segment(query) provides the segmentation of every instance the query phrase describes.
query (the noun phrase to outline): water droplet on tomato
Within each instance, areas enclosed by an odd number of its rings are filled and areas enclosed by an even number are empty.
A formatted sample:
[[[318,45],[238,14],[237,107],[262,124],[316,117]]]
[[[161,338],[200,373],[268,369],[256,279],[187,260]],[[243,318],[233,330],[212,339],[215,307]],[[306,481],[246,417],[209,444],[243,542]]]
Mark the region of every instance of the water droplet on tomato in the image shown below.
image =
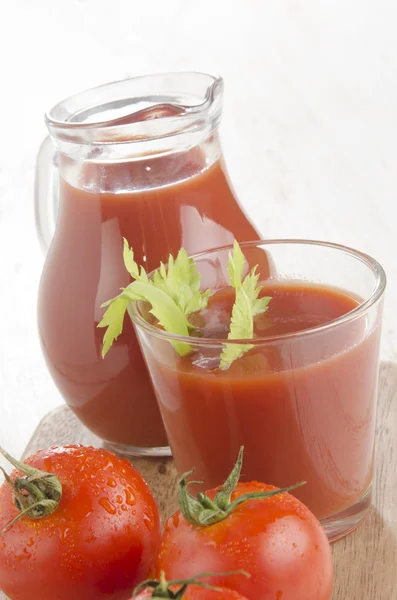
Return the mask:
[[[91,531],[90,533],[86,538],[86,542],[88,543],[95,542],[97,538]]]
[[[108,477],[107,481],[107,485],[112,488],[115,488],[117,485],[117,483],[115,479],[111,477]]]
[[[32,555],[27,549],[28,548],[24,548],[22,553],[20,554],[15,554],[15,557],[17,560],[30,559]]]
[[[149,531],[152,531],[154,527],[154,523],[150,516],[149,516],[146,514],[143,515],[143,520],[146,526]]]
[[[109,498],[101,498],[99,501],[99,503],[108,513],[113,515],[117,513],[116,508],[108,499]]]
[[[127,512],[127,507],[124,505],[122,505],[121,508],[121,510],[125,512],[126,510]]]
[[[172,518],[174,527],[178,527],[179,523],[179,514],[177,513],[175,513]]]
[[[136,498],[132,490],[132,488],[128,487],[124,489],[124,491],[126,499],[126,503],[130,506],[134,506],[136,503]]]
[[[278,591],[277,594],[277,600],[281,600],[283,595],[283,592],[282,591]]]
[[[122,496],[118,495],[116,497],[116,501],[118,504],[122,504],[123,503],[123,499]]]
[[[27,543],[27,546],[30,547],[34,545],[34,539],[32,538],[30,538]]]

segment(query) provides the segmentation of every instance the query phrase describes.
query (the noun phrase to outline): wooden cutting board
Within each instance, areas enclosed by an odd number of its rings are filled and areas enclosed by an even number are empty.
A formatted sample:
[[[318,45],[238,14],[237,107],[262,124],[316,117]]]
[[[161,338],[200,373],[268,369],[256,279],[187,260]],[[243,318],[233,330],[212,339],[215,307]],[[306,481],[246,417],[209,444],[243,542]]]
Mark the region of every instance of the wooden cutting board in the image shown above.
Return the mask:
[[[374,504],[365,520],[359,528],[344,539],[333,544],[333,551],[335,571],[335,582],[332,600],[397,600],[397,364],[383,362],[380,373],[379,402],[376,434],[377,438],[377,454],[374,484]],[[86,445],[101,446],[101,441],[88,431],[75,417],[67,407],[63,406],[48,414],[42,421],[32,437],[24,453],[25,457],[39,449],[53,445],[61,445],[79,443]],[[177,509],[176,487],[177,476],[172,459],[135,458],[132,462],[149,484],[158,502],[163,520]],[[0,592],[0,599],[6,598]]]

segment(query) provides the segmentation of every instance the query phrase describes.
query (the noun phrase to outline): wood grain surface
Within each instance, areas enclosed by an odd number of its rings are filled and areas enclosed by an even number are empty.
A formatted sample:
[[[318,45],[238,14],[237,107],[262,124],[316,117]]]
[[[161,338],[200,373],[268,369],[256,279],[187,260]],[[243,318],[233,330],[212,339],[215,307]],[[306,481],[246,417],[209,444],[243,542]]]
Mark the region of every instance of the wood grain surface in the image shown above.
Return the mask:
[[[332,600],[397,600],[397,364],[384,362],[381,366],[380,377],[378,414],[376,435],[377,439],[376,467],[374,483],[374,503],[364,521],[357,530],[342,540],[333,544],[333,551],[335,570],[335,580]],[[31,439],[24,453],[25,457],[43,447],[76,443],[87,445],[101,446],[101,441],[79,423],[71,411],[65,406],[57,409],[45,417]],[[176,490],[177,476],[172,459],[137,458],[132,461],[149,484],[159,504],[161,513],[163,519],[173,513],[177,507]]]

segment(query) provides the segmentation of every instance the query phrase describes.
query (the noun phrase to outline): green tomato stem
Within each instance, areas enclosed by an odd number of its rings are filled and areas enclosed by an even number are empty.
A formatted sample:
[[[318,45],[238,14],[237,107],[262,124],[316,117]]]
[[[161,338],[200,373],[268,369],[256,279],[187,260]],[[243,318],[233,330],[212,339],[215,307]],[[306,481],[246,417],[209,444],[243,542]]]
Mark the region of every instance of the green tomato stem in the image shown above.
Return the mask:
[[[12,489],[14,502],[19,514],[0,532],[0,536],[4,535],[18,520],[25,516],[31,519],[37,519],[42,518],[51,514],[57,509],[62,496],[62,487],[58,477],[50,473],[45,472],[35,468],[15,459],[10,455],[0,446],[0,452],[16,469],[25,475],[22,477],[15,477],[13,481],[8,474],[1,468],[5,478],[6,484]]]
[[[181,579],[166,581],[164,572],[160,572],[160,580],[148,580],[141,583],[136,587],[133,593],[133,599],[135,599],[141,591],[148,588],[152,588],[153,590],[151,598],[154,600],[166,599],[173,600],[182,600],[189,585],[195,585],[215,591],[222,592],[221,588],[212,585],[199,580],[208,577],[223,577],[233,575],[241,575],[248,578],[252,576],[243,570],[234,570],[236,571],[222,572],[218,573],[208,572],[202,573],[188,579]],[[172,591],[170,587],[181,586],[176,592]]]
[[[191,475],[193,470],[183,474],[179,482],[178,492],[180,509],[185,519],[193,525],[200,526],[208,526],[219,522],[227,518],[238,506],[250,500],[261,500],[287,492],[289,492],[305,484],[307,482],[301,482],[285,488],[264,492],[251,492],[240,496],[231,501],[231,497],[237,486],[240,477],[243,461],[243,455],[244,447],[241,445],[237,460],[230,474],[223,485],[219,490],[213,500],[209,498],[206,494],[201,492],[195,497],[189,493],[188,486],[192,483],[202,483],[200,482],[191,482],[187,481],[187,477]]]

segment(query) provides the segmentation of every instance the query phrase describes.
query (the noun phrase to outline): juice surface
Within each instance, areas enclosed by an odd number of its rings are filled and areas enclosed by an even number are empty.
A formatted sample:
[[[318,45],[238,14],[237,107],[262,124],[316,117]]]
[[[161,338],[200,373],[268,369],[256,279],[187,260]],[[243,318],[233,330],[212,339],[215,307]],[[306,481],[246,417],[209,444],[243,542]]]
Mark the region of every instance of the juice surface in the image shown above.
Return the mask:
[[[367,335],[363,318],[306,337],[281,339],[254,348],[238,359],[227,370],[218,370],[219,352],[212,359],[210,350],[176,358],[174,367],[153,359],[149,363],[174,457],[180,474],[196,467],[194,478],[205,482],[204,488],[211,488],[223,482],[235,461],[240,445],[245,444],[245,455],[242,480],[257,480],[283,487],[305,480],[307,484],[294,492],[320,519],[337,513],[360,499],[370,485],[373,465],[373,438],[375,423],[375,400],[380,327]],[[255,335],[260,336],[277,336],[312,328],[332,321],[357,307],[359,301],[340,290],[303,283],[269,283],[261,293],[272,297],[268,312],[255,318]],[[212,297],[201,324],[205,336],[226,339],[234,297],[234,290],[226,287]]]
[[[239,240],[256,239],[258,234],[238,205],[222,165],[219,160],[207,169],[203,155],[196,147],[187,152],[112,165],[91,164],[83,166],[77,188],[60,179],[60,203],[56,233],[44,268],[40,287],[38,311],[39,329],[43,351],[52,376],[64,398],[78,416],[95,434],[108,441],[133,446],[166,446],[167,440],[149,376],[130,320],[126,317],[122,334],[103,360],[100,355],[104,330],[96,328],[103,315],[102,303],[118,294],[131,280],[123,264],[122,252],[124,236],[134,249],[136,261],[150,271],[159,266],[160,261],[167,261],[169,253],[176,254],[182,245],[191,254],[211,247],[232,243],[235,237]]]

